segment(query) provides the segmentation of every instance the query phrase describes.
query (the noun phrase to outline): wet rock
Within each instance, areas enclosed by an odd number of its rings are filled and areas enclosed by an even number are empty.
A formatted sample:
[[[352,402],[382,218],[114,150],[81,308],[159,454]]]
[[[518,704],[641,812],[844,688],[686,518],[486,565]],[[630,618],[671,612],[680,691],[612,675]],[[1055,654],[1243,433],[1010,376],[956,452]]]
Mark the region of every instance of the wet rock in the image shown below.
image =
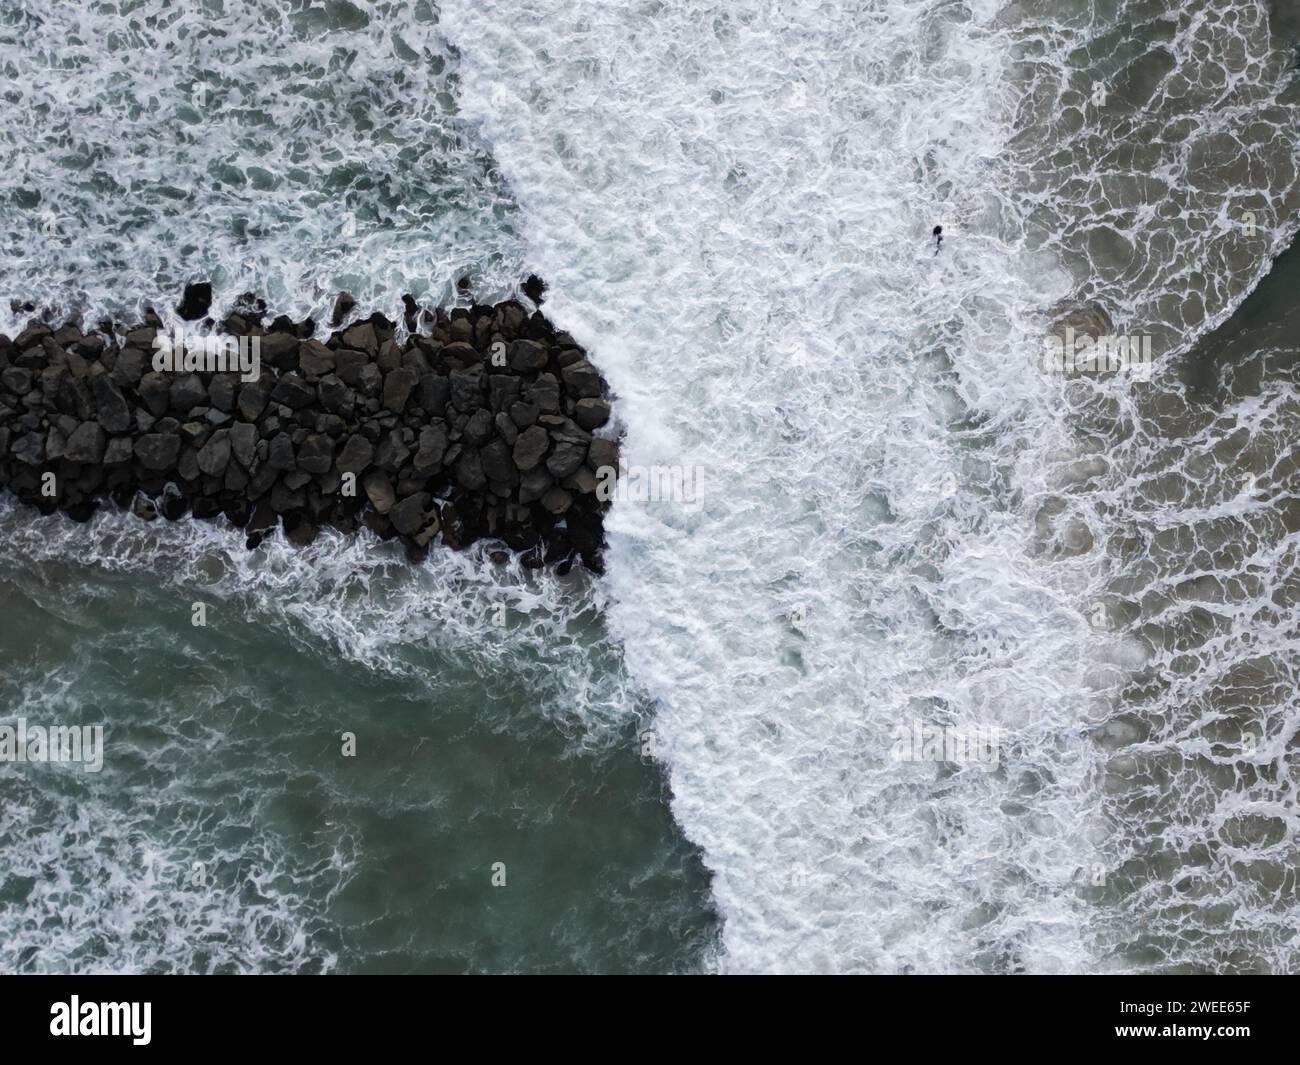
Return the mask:
[[[430,499],[428,493],[418,492],[392,505],[388,513],[390,521],[399,534],[410,536],[420,531],[428,522],[428,510]]]
[[[561,375],[569,394],[578,397],[600,397],[603,385],[599,373],[589,361],[585,359],[562,368]]]
[[[584,398],[577,401],[575,405],[573,418],[578,425],[587,430],[592,430],[603,426],[609,421],[611,413],[611,407],[608,401],[598,398]]]
[[[206,316],[212,303],[213,293],[211,284],[206,282],[201,282],[186,285],[181,302],[177,308],[177,312],[183,320],[194,321]]]

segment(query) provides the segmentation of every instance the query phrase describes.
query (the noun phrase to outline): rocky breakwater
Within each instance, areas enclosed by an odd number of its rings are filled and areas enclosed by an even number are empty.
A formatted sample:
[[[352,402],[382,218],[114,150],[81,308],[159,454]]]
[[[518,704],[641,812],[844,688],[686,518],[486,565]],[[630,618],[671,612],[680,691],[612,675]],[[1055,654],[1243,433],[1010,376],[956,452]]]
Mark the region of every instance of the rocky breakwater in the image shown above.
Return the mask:
[[[73,322],[57,328],[34,320],[14,339],[0,335],[0,485],[47,514],[57,510],[84,522],[107,500],[146,519],[224,518],[245,530],[250,549],[280,525],[289,542],[306,545],[327,525],[349,533],[364,525],[384,540],[399,539],[413,560],[422,559],[437,539],[455,550],[485,538],[522,553],[522,564],[567,570],[576,558],[599,573],[609,479],[617,467],[618,445],[609,436],[608,387],[574,339],[515,301],[418,314],[408,297],[404,331],[379,314],[345,323],[321,342],[312,322],[266,321],[258,303],[246,300],[219,324],[207,318],[193,332],[169,328],[152,312],[141,325],[118,331],[109,322],[90,332]]]

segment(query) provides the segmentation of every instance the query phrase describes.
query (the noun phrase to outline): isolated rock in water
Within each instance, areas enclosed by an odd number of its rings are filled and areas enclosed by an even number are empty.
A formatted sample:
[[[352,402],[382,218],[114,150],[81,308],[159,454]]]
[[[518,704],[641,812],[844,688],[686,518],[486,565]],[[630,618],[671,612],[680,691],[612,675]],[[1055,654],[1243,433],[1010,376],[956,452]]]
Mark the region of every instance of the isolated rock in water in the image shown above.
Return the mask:
[[[192,321],[200,319],[207,315],[212,301],[213,295],[211,283],[201,282],[187,285],[184,291],[182,300],[176,311],[180,317],[188,321]]]
[[[546,282],[536,275],[529,275],[522,287],[524,294],[535,304],[539,306],[544,300],[547,287]]]
[[[338,293],[331,316],[330,325],[335,328],[341,325],[347,318],[355,306],[355,300],[347,291]]]

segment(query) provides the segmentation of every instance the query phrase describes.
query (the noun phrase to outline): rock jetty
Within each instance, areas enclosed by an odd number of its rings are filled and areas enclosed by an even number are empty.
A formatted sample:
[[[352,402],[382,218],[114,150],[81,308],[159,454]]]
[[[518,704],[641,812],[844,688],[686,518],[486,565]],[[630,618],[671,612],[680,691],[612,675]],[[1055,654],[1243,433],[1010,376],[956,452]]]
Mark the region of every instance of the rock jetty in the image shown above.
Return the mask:
[[[605,382],[574,339],[516,301],[428,311],[406,296],[402,329],[379,313],[358,318],[351,297],[340,296],[326,341],[318,340],[314,322],[267,317],[263,303],[247,296],[220,322],[206,316],[212,290],[198,285],[187,288],[177,325],[167,326],[151,311],[141,324],[119,330],[107,321],[90,331],[74,320],[60,327],[33,320],[14,339],[0,334],[0,486],[46,514],[56,511],[83,522],[108,502],[146,519],[222,518],[245,530],[250,549],[280,526],[290,543],[306,545],[327,525],[349,533],[364,525],[384,540],[399,539],[413,560],[422,560],[437,540],[456,550],[486,539],[522,554],[523,565],[567,570],[577,560],[600,572],[606,495],[597,486],[618,464],[618,442],[609,438],[611,407]]]

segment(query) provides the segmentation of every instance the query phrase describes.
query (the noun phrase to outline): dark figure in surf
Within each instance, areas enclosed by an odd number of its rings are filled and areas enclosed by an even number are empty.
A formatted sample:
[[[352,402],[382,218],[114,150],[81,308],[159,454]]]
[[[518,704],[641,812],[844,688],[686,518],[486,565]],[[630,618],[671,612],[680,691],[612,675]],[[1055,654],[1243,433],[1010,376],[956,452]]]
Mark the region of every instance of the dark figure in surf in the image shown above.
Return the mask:
[[[943,228],[942,225],[936,225],[932,232],[935,242],[935,256],[937,256],[940,252],[943,239],[942,232]]]

